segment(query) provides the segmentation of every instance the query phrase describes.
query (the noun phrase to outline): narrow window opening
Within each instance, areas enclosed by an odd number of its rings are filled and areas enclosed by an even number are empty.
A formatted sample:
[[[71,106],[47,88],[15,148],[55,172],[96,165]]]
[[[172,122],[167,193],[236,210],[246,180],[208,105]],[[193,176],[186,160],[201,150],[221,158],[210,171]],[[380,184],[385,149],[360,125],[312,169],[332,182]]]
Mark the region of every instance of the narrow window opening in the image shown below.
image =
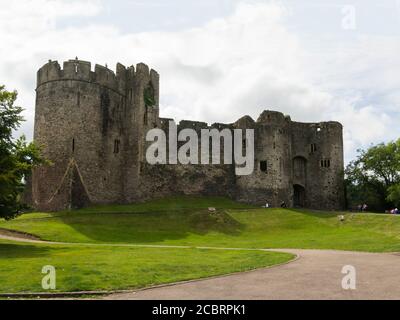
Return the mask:
[[[78,64],[75,64],[75,74],[79,73],[78,72]]]
[[[77,104],[79,108],[80,106],[81,94],[82,93],[78,92],[77,99]]]
[[[74,154],[75,150],[75,139],[72,139],[72,151]]]
[[[314,143],[312,144],[311,145],[311,153],[313,153],[317,151],[317,147],[315,143]]]
[[[118,154],[120,151],[120,140],[116,139],[114,142],[114,154]]]
[[[324,168],[330,168],[331,164],[331,163],[330,159],[325,159],[321,160],[321,167]]]
[[[268,170],[267,161],[261,161],[260,164],[260,170],[263,172],[267,173]]]

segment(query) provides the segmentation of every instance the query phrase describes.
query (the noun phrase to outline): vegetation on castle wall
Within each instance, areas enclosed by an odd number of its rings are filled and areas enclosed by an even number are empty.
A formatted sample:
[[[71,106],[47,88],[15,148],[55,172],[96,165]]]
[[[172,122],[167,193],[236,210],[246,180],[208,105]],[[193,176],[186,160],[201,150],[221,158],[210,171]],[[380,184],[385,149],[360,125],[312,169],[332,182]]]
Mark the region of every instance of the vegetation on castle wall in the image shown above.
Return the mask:
[[[144,91],[144,100],[146,107],[150,107],[155,105],[156,104],[154,90],[153,86],[150,83],[149,85]]]

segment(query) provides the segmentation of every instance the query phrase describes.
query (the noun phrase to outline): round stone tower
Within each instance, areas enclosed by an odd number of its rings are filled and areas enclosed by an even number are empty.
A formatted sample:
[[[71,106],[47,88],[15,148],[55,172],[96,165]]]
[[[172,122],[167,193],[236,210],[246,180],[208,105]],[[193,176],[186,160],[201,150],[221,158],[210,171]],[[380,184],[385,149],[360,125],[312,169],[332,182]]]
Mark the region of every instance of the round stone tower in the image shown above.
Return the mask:
[[[116,73],[103,66],[96,65],[93,73],[90,63],[76,59],[65,62],[62,69],[57,62],[50,61],[39,70],[37,76],[37,88],[34,139],[42,148],[44,156],[53,164],[34,170],[32,178],[32,198],[35,207],[41,210],[57,210],[83,206],[89,203],[123,203],[125,199],[125,189],[128,179],[126,173],[134,174],[141,148],[138,142],[138,135],[146,124],[158,116],[158,74],[154,71],[149,72],[148,67],[142,64],[127,69],[118,63]],[[128,158],[132,168],[124,168]],[[150,109],[148,103],[153,104]]]

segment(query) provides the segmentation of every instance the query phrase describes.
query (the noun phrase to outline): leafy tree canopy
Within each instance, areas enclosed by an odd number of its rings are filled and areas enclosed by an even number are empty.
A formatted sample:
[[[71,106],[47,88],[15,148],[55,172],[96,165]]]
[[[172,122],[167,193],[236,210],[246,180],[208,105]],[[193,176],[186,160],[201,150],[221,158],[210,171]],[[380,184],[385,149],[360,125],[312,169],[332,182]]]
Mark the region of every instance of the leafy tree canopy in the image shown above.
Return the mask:
[[[384,143],[373,146],[366,150],[359,150],[359,155],[356,160],[350,163],[346,169],[346,180],[348,205],[353,207],[359,204],[366,203],[375,210],[382,210],[387,209],[400,202],[400,138],[399,140],[385,144]]]
[[[40,156],[39,148],[33,143],[27,143],[25,136],[23,136],[18,139],[13,138],[13,132],[20,127],[22,121],[24,120],[21,114],[23,109],[15,104],[17,97],[17,91],[10,92],[6,90],[4,86],[0,86],[0,218],[11,219],[20,213],[27,206],[21,200],[25,185],[24,179],[29,175],[34,167],[47,162]]]

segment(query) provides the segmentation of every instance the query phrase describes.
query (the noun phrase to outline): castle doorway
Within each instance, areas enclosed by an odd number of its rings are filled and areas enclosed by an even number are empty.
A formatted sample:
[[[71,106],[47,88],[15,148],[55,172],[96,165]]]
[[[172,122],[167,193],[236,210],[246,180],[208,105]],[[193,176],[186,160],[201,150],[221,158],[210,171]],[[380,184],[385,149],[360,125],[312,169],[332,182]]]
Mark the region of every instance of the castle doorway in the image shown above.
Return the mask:
[[[307,175],[307,169],[306,171],[307,165],[307,161],[304,157],[298,156],[293,159],[293,184],[301,186],[302,185],[306,185]]]
[[[295,186],[294,184],[293,202],[294,207],[298,207],[301,208],[305,206],[305,189],[303,186],[296,184]]]

